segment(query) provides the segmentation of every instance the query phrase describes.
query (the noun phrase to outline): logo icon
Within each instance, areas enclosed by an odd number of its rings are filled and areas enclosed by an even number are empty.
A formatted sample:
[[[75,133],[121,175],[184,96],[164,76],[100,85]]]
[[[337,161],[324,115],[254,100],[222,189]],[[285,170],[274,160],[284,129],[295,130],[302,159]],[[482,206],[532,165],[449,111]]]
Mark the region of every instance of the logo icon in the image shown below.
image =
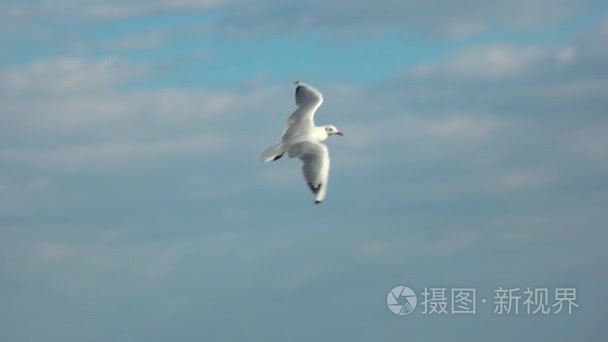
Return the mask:
[[[412,312],[415,308],[417,304],[417,299],[416,295],[413,290],[408,287],[404,286],[397,286],[390,291],[387,296],[387,303],[388,307],[394,314],[399,315],[406,315]]]

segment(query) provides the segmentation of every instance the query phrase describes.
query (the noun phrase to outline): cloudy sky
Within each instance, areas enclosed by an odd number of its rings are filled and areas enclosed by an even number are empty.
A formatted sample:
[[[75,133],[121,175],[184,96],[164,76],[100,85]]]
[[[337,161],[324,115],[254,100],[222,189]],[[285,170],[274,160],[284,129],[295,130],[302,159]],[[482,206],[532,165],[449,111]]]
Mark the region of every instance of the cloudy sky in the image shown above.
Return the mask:
[[[0,341],[199,341],[222,340],[296,341],[361,341],[390,339],[500,341],[607,341],[605,319],[608,315],[606,232],[608,193],[608,5],[600,0],[462,0],[293,1],[185,0],[54,0],[0,2]],[[314,206],[295,159],[260,165],[259,154],[279,138],[284,120],[294,108],[293,81],[306,80],[324,92],[326,100],[316,116],[319,124],[335,124],[346,136],[328,140],[333,164],[328,195],[323,205]],[[576,288],[578,306],[571,314],[527,315],[521,301],[519,314],[495,315],[494,290],[498,288],[548,288],[553,305],[555,288]],[[424,288],[477,288],[477,315],[423,315],[420,295]],[[418,292],[419,307],[408,316],[393,315],[385,305],[389,290],[403,284]]]

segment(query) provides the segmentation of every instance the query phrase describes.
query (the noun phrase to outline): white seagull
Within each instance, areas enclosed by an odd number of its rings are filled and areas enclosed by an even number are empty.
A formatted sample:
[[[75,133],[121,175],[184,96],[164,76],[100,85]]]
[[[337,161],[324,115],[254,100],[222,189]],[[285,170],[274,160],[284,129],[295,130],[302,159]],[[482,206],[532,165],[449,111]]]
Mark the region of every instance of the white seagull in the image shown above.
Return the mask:
[[[331,135],[344,135],[334,125],[316,126],[313,119],[316,111],[323,102],[323,95],[312,86],[296,80],[295,97],[297,108],[288,118],[281,138],[281,142],[266,149],[262,154],[261,159],[264,163],[278,160],[286,151],[290,158],[298,157],[302,162],[302,169],[306,182],[315,196],[315,204],[321,203],[326,196],[329,175],[330,163],[329,153],[326,145],[322,143]]]

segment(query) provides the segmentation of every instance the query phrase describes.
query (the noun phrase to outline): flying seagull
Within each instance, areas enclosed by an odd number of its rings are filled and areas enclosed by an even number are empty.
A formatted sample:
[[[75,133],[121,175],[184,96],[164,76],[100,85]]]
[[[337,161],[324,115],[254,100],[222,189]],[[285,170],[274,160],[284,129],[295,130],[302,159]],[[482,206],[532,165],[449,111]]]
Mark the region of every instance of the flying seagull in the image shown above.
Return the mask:
[[[316,126],[314,122],[314,114],[323,102],[323,96],[317,89],[303,82],[296,81],[295,98],[297,108],[287,119],[284,131],[281,138],[281,142],[266,149],[262,154],[261,159],[263,163],[279,160],[286,152],[290,158],[298,157],[302,162],[302,169],[304,177],[315,198],[314,203],[318,204],[322,202],[326,194],[329,175],[330,163],[329,153],[326,145],[322,143],[331,135],[344,135],[334,125]]]

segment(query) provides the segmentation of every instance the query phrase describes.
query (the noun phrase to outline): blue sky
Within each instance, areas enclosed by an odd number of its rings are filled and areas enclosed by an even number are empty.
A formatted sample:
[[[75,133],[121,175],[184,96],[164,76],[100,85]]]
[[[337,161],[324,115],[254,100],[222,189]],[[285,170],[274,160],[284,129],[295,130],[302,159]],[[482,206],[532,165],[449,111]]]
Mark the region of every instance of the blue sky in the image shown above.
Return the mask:
[[[608,313],[606,253],[608,186],[608,6],[600,1],[531,0],[401,1],[239,1],[235,0],[5,1],[0,6],[0,247],[0,341],[164,341],[168,340],[357,341],[398,339],[496,341],[602,341],[608,338],[604,321]],[[279,139],[284,120],[294,110],[293,81],[304,80],[322,90],[326,99],[315,120],[320,124],[335,124],[346,136],[328,140],[332,163],[328,196],[322,205],[314,206],[295,159],[260,165],[260,152]],[[423,316],[420,306],[408,316],[396,316],[385,306],[387,293],[397,285],[407,285],[420,295],[425,287],[477,288],[478,310],[476,315]],[[550,288],[566,288],[577,288],[577,307],[572,314],[520,315],[493,313],[495,288]]]

